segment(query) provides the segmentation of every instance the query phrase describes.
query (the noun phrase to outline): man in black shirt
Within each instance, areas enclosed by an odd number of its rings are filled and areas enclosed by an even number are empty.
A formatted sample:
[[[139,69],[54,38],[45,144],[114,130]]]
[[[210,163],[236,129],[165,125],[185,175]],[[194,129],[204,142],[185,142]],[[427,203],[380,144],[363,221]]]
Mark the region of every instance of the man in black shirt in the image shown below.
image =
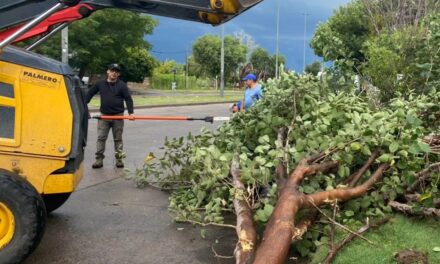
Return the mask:
[[[119,79],[121,69],[119,65],[114,63],[109,65],[107,71],[107,78],[96,83],[88,92],[86,96],[86,101],[88,104],[95,94],[99,93],[101,101],[100,111],[102,115],[109,115],[122,116],[125,110],[124,101],[127,107],[128,112],[130,116],[133,114],[133,101],[126,84]],[[98,133],[96,159],[95,163],[92,166],[92,168],[99,168],[103,167],[103,162],[106,142],[110,129],[112,129],[114,143],[116,162],[116,167],[120,168],[124,168],[123,157],[123,142],[122,138],[124,122],[123,120],[98,120]]]

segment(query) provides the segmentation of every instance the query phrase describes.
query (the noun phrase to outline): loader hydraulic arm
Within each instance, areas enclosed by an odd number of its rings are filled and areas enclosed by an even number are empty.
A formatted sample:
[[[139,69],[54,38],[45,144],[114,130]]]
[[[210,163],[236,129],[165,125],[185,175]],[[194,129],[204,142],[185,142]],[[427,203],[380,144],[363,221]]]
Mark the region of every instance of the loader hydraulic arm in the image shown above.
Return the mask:
[[[51,31],[52,27],[61,24],[66,25],[71,22],[84,18],[90,15],[90,14],[97,9],[87,4],[82,3],[72,7],[68,7],[55,13],[43,21],[39,24],[28,31],[21,36],[14,40],[12,43],[19,42],[26,39],[45,34]],[[23,23],[18,25],[14,26],[0,32],[0,42],[13,34],[23,27]]]
[[[245,11],[263,0],[3,0],[0,4],[0,42],[0,49],[9,44],[30,38],[39,35],[46,34],[56,27],[61,28],[71,22],[77,20],[87,17],[94,11],[104,8],[116,8],[185,20],[193,21],[217,25],[225,22]]]

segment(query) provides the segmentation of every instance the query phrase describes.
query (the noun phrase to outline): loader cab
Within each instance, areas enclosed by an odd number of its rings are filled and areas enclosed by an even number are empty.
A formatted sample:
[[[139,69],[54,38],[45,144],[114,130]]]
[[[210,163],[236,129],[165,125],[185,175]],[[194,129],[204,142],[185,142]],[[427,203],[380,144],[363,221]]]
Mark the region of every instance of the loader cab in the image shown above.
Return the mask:
[[[8,47],[0,55],[0,155],[7,154],[17,157],[30,156],[44,160],[57,160],[65,164],[53,164],[49,170],[50,174],[69,173],[77,171],[81,166],[87,134],[87,120],[88,114],[87,107],[84,102],[79,80],[68,65],[21,49]],[[3,157],[0,161],[0,168],[10,171],[19,171],[41,194],[48,193],[44,186],[46,180],[41,177],[32,175],[31,170],[16,162],[12,163],[12,157],[7,162]]]

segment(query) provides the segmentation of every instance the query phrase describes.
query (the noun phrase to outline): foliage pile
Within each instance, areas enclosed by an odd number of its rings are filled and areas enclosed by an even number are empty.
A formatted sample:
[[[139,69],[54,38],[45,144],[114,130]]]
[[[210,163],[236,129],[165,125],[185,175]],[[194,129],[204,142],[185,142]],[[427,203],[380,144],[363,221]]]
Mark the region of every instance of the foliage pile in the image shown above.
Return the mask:
[[[164,156],[157,160],[146,160],[144,167],[136,172],[135,180],[138,185],[148,184],[153,178],[165,188],[181,187],[171,195],[169,208],[176,220],[197,223],[223,223],[228,212],[233,211],[233,199],[243,199],[251,206],[254,222],[263,225],[267,223],[277,202],[280,183],[275,172],[281,163],[288,172],[292,171],[302,159],[323,152],[325,161],[338,161],[339,165],[336,170],[305,178],[299,189],[300,193],[309,194],[346,187],[350,175],[364,165],[371,156],[377,158],[360,181],[364,181],[383,163],[390,165],[379,182],[365,196],[351,200],[341,205],[336,220],[347,225],[359,226],[366,217],[381,217],[390,212],[389,201],[405,201],[406,187],[416,182],[420,171],[438,161],[438,157],[422,139],[426,136],[437,131],[440,93],[433,91],[427,95],[413,95],[392,99],[387,108],[380,108],[371,103],[365,96],[349,92],[331,92],[314,77],[283,73],[279,81],[271,81],[266,85],[265,98],[248,111],[235,114],[231,121],[222,125],[214,132],[205,130],[199,135],[166,140]],[[434,207],[439,198],[440,174],[434,173],[425,179],[423,186],[414,190],[419,196],[410,203],[413,208]],[[300,242],[294,245],[303,257],[314,251],[319,240],[328,235],[328,226],[318,223],[313,230],[307,233]],[[234,188],[230,172],[230,164],[235,154],[239,155],[240,177],[246,190]],[[277,138],[284,127],[288,139],[285,143]],[[331,206],[325,206],[321,209],[328,215],[332,215]],[[303,211],[296,216],[298,221],[307,213]]]

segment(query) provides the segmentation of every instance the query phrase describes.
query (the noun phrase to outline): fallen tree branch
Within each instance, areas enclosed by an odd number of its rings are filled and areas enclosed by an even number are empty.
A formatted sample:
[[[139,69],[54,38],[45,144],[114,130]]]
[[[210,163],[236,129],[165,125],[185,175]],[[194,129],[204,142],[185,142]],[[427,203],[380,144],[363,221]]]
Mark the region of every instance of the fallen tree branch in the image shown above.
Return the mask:
[[[236,227],[235,225],[223,224],[210,222],[208,223],[203,223],[201,222],[188,219],[177,220],[182,223],[188,223],[201,226],[202,227],[213,226],[217,227],[230,228],[236,229]]]
[[[434,163],[429,166],[420,172],[416,174],[416,179],[413,184],[412,184],[406,189],[406,193],[413,193],[419,188],[421,184],[429,180],[430,177],[431,179],[431,174],[434,169],[440,170],[440,162],[437,163]]]
[[[440,209],[432,208],[423,208],[420,210],[415,210],[409,205],[400,203],[395,201],[392,201],[387,204],[394,210],[405,214],[412,215],[422,215],[430,217],[435,217],[440,218]]]
[[[335,246],[331,248],[331,249],[326,257],[322,263],[327,264],[331,263],[337,254],[342,248],[356,237],[364,233],[370,229],[371,228],[376,228],[386,223],[391,219],[390,217],[386,217],[377,222],[373,224],[370,224],[368,219],[367,218],[366,225],[362,227],[357,231],[355,233],[357,234],[351,234],[349,235],[342,241]]]
[[[344,201],[358,197],[366,193],[375,182],[382,177],[383,173],[389,166],[388,164],[381,164],[373,175],[363,184],[355,188],[339,189],[325,192],[321,192],[317,194],[305,195],[298,190],[300,184],[305,176],[314,174],[318,172],[323,172],[337,167],[338,163],[334,161],[327,162],[320,164],[309,165],[310,158],[304,158],[297,166],[294,171],[290,174],[285,186],[281,191],[277,204],[267,225],[262,242],[255,255],[255,264],[264,264],[268,263],[275,264],[279,264],[283,263],[287,256],[291,243],[297,239],[301,234],[295,226],[295,217],[300,209],[315,207],[319,212],[320,210],[317,206],[337,200]]]
[[[413,194],[406,194],[405,197],[406,201],[409,202],[415,202],[420,203],[421,201],[421,195],[417,193]],[[440,199],[434,199],[433,201],[434,207],[439,208],[440,208]]]
[[[214,247],[214,244],[212,244],[211,247],[211,249],[213,253],[215,258],[224,259],[231,259],[235,257],[233,256],[227,256],[218,254]],[[215,240],[217,241],[221,238],[223,237],[220,237]]]
[[[374,161],[379,155],[379,150],[375,150],[377,151],[374,151],[368,160],[362,167],[362,168],[358,170],[355,174],[353,174],[350,181],[349,182],[348,187],[352,187],[356,186],[357,183],[361,177],[368,169]]]
[[[255,228],[253,224],[253,214],[248,202],[245,199],[243,195],[239,196],[236,194],[233,202],[237,218],[236,233],[237,233],[238,241],[235,248],[234,253],[236,259],[236,263],[243,264],[251,263],[253,261],[257,239],[257,234]],[[232,176],[234,188],[237,190],[242,190],[243,193],[246,193],[246,189],[244,185],[240,179],[239,162],[239,158],[236,154],[232,160],[230,172]]]
[[[275,175],[278,188],[278,192],[283,188],[285,183],[287,179],[287,168],[286,170],[287,165],[288,155],[287,150],[284,150],[284,154],[282,158],[279,158],[279,163],[276,167],[275,171]],[[283,127],[278,130],[277,142],[277,146],[279,147],[283,147],[286,143],[287,133],[287,127]]]
[[[371,177],[367,181],[361,185],[353,188],[346,188],[336,189],[328,191],[325,191],[313,194],[306,195],[305,206],[308,207],[313,207],[320,206],[325,203],[331,203],[336,200],[343,202],[351,199],[359,197],[366,193],[371,186],[377,181],[381,178],[385,170],[389,168],[389,164],[381,164]]]
[[[341,228],[354,235],[359,237],[364,240],[370,244],[374,244],[374,243],[363,236],[358,234],[350,229],[334,220],[317,207],[315,207],[318,211],[328,219],[332,224],[336,225]]]
[[[308,170],[308,159],[303,159],[297,166],[294,171],[290,174],[288,179],[278,198],[278,202],[266,227],[261,244],[257,250],[254,264],[265,264],[270,263],[272,264],[283,263],[286,258],[293,238],[296,230],[294,222],[295,216],[300,209],[303,203],[304,195],[298,191],[298,184],[301,182]]]
[[[331,243],[330,247],[333,249],[335,246],[335,242],[336,224],[336,215],[338,206],[337,199],[333,205],[333,208],[332,223],[330,227],[330,243]]]
[[[295,227],[292,238],[293,241],[297,240],[301,240],[303,236],[309,229],[311,225],[315,222],[318,217],[318,213],[319,213],[316,209],[312,209],[308,214],[307,216],[302,219],[301,220]]]

